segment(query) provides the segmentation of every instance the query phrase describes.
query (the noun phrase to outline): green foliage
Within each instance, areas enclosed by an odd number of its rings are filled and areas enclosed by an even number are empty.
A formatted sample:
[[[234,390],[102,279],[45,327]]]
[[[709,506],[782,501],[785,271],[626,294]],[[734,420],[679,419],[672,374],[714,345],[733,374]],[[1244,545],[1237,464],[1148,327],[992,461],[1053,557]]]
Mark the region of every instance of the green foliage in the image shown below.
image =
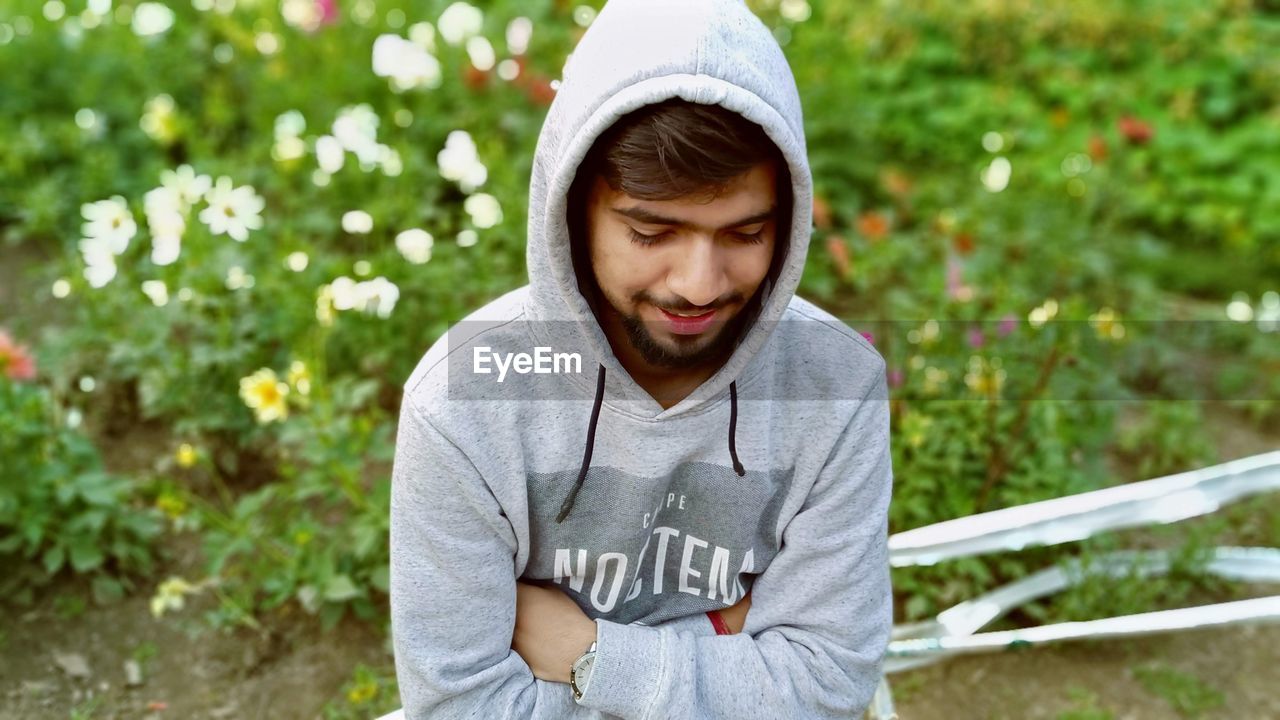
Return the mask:
[[[278,453],[275,477],[253,491],[235,494],[224,488],[220,501],[209,501],[174,484],[167,489],[179,498],[178,508],[188,504],[193,508],[191,523],[201,531],[209,578],[215,578],[222,602],[208,617],[217,626],[246,622],[246,616],[279,609],[292,600],[319,619],[326,629],[339,621],[348,609],[363,620],[373,620],[384,610],[389,587],[388,562],[390,463],[394,450],[393,426],[381,411],[368,405],[377,383],[346,378],[327,388],[321,384],[307,409],[294,415],[272,435]],[[217,470],[206,462],[189,471],[216,479]]]
[[[28,603],[33,599],[33,589],[66,570],[91,576],[94,597],[102,603],[116,598],[135,586],[131,577],[150,571],[153,561],[153,543],[163,529],[156,511],[143,505],[130,480],[105,472],[95,447],[82,435],[63,424],[46,387],[10,381],[0,375],[0,564],[8,568],[0,582],[0,593]]]
[[[464,47],[433,40],[442,78],[437,87],[397,90],[370,71],[373,43],[383,33],[408,37],[417,21],[436,22],[447,0],[342,4],[337,24],[308,30],[283,17],[281,2],[237,3],[228,13],[175,3],[173,28],[150,38],[134,33],[122,5],[95,26],[47,19],[43,0],[17,0],[12,14],[31,21],[30,32],[0,34],[0,109],[0,246],[37,248],[56,259],[37,269],[38,299],[56,310],[18,319],[38,343],[47,392],[26,387],[2,398],[0,422],[27,430],[0,438],[23,482],[5,481],[0,499],[0,547],[22,562],[15,577],[67,568],[94,574],[95,590],[117,595],[129,572],[144,570],[160,525],[129,481],[103,472],[88,441],[47,418],[74,409],[98,427],[165,427],[152,469],[138,472],[176,532],[199,532],[216,607],[207,616],[216,625],[241,623],[297,605],[330,626],[348,611],[366,620],[386,611],[389,462],[400,386],[431,342],[474,307],[523,283],[529,166],[555,78],[580,32],[573,3],[487,3],[481,32],[504,60],[507,22],[527,15],[535,28],[516,81],[474,70]],[[892,374],[895,487],[891,531],[1108,486],[1105,456],[1116,451],[1143,479],[1213,461],[1196,401],[1204,391],[1235,399],[1263,430],[1280,417],[1274,336],[1249,323],[1221,323],[1221,307],[1236,290],[1260,298],[1280,272],[1276,67],[1267,51],[1280,44],[1280,27],[1263,8],[1231,0],[1167,0],[1139,8],[1096,0],[983,3],[813,3],[808,20],[789,15],[798,4],[752,3],[782,42],[799,84],[817,198],[812,248],[801,289],[873,334]],[[186,208],[179,259],[156,262],[146,206],[163,174],[184,164],[263,198],[263,225],[238,242],[199,219],[208,197]],[[895,570],[899,607],[914,620],[1075,554],[1084,558],[1109,546],[1088,544]],[[1181,598],[1196,583],[1192,560],[1160,583],[1085,582],[1038,618],[1095,617]],[[83,205],[119,195],[138,224],[109,282],[93,287],[80,249]],[[465,209],[469,192],[442,175],[438,155],[458,129],[471,133],[503,217],[490,228]],[[1208,297],[1218,329],[1190,342],[1135,319],[1155,315],[1170,288]],[[399,295],[389,313],[334,307],[334,284],[383,277]],[[322,144],[352,124],[372,127],[377,159],[345,149],[341,168],[321,171]],[[240,384],[264,370],[282,374],[290,372],[278,418],[248,405]],[[399,232],[425,229],[435,238],[429,261],[415,264],[395,245]],[[1117,435],[1114,400],[1155,399],[1139,424]],[[373,220],[370,232],[343,228],[343,214],[358,209]],[[309,392],[292,375],[294,362],[311,374]],[[1276,523],[1248,531],[1275,544]]]
[[[1191,674],[1185,673],[1161,663],[1156,662],[1134,668],[1133,673],[1148,691],[1166,700],[1183,719],[1195,720],[1211,710],[1222,707],[1224,703],[1224,696],[1222,692]]]
[[[1147,411],[1139,424],[1121,431],[1118,436],[1118,448],[1136,463],[1138,479],[1152,478],[1189,470],[1217,462],[1216,450],[1205,436],[1203,410],[1199,403],[1187,401],[1155,401],[1147,404]]]
[[[1097,706],[1098,699],[1096,694],[1082,687],[1073,686],[1068,689],[1068,693],[1073,701],[1073,708],[1057,714],[1057,720],[1114,720],[1114,714]]]
[[[323,720],[364,720],[371,717],[379,717],[401,707],[394,668],[388,668],[385,672],[360,663],[355,669],[352,678],[343,685],[339,698],[329,701],[322,710]]]

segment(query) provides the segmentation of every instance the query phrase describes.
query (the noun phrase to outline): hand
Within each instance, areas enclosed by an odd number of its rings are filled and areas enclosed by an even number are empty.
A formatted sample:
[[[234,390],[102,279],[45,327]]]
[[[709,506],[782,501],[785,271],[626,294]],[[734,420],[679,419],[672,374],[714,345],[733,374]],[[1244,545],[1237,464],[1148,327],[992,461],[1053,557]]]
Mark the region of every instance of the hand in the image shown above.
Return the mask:
[[[718,611],[720,615],[733,634],[741,633],[745,623],[746,616],[750,608],[751,602],[751,595],[749,590],[740,601],[734,605]]]
[[[546,681],[568,683],[571,664],[587,650],[596,637],[596,625],[571,598],[559,589],[517,581],[517,605],[512,647],[525,661],[536,678]]]

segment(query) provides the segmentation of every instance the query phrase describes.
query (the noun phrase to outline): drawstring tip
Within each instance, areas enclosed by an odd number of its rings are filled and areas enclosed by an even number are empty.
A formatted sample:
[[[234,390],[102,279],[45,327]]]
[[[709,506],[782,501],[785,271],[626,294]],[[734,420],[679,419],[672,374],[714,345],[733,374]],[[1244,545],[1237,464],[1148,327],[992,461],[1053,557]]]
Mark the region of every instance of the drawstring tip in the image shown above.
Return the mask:
[[[741,462],[734,458],[734,470],[736,474],[740,477],[745,476],[745,469]]]

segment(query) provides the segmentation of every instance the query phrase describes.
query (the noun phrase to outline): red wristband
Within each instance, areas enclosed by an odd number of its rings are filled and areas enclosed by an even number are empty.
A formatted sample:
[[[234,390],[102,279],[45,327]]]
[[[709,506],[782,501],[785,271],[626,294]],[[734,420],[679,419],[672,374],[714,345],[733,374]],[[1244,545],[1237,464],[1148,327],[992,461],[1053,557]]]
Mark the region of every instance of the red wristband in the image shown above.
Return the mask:
[[[722,635],[733,634],[717,610],[713,610],[706,612],[712,624],[716,631],[717,635]]]

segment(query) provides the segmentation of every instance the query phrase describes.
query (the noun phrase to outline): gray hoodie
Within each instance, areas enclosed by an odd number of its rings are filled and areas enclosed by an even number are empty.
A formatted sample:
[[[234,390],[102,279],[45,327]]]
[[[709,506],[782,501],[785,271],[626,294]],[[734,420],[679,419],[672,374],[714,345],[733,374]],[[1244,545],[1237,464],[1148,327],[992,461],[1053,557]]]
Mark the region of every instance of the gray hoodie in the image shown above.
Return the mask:
[[[885,362],[865,337],[796,295],[811,233],[812,189],[799,98],[788,63],[769,30],[738,0],[610,0],[572,53],[538,141],[530,187],[527,253],[530,282],[475,311],[431,347],[405,384],[394,463],[390,521],[392,634],[401,699],[408,719],[439,718],[734,718],[855,718],[870,704],[889,637],[893,610],[887,553],[887,512],[892,483]],[[673,96],[731,109],[763,127],[789,163],[794,202],[785,264],[763,297],[758,316],[722,367],[686,398],[666,410],[622,369],[577,284],[570,252],[565,198],[579,164],[597,137],[623,114]],[[576,702],[568,685],[538,680],[512,646],[517,580],[559,587],[597,624],[597,658],[586,694]],[[753,602],[741,634],[718,635],[705,612],[734,605],[750,590]],[[580,363],[537,373],[539,348],[578,355]],[[499,373],[502,357],[525,352],[532,360]]]

